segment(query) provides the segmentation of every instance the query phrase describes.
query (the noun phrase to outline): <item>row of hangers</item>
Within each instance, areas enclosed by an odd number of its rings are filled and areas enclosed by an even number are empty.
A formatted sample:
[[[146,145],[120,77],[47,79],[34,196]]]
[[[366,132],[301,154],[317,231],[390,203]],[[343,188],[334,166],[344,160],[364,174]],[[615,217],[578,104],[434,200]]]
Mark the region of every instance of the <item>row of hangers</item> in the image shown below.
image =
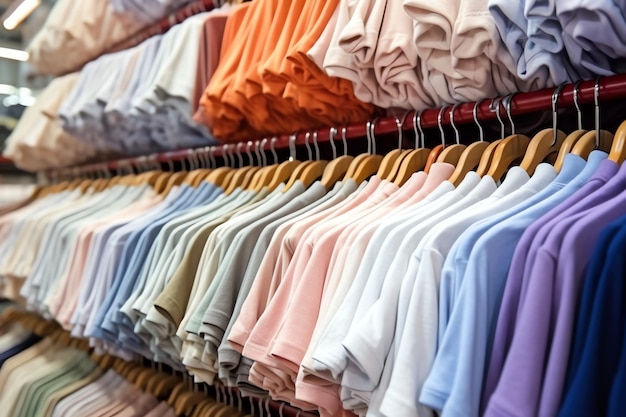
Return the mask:
[[[439,113],[438,124],[442,143],[430,149],[425,147],[425,135],[421,125],[421,111],[413,115],[413,128],[418,146],[414,149],[402,149],[404,120],[396,119],[398,130],[398,148],[383,156],[376,153],[375,120],[366,125],[367,152],[353,157],[347,154],[346,129],[340,130],[344,146],[344,154],[338,156],[335,141],[339,131],[331,127],[329,135],[334,157],[329,161],[321,160],[317,139],[317,132],[305,134],[305,142],[309,158],[305,162],[295,159],[295,135],[290,136],[290,159],[279,163],[274,146],[275,137],[270,142],[274,163],[270,164],[264,150],[268,139],[257,142],[253,154],[252,143],[223,146],[225,166],[219,167],[211,153],[190,151],[183,171],[175,172],[170,160],[170,171],[160,171],[160,164],[148,158],[138,163],[137,169],[148,171],[136,174],[132,167],[126,175],[112,177],[108,171],[93,178],[66,181],[38,190],[38,195],[79,187],[84,193],[89,189],[100,191],[115,184],[132,185],[149,184],[159,193],[165,195],[175,186],[185,183],[196,187],[204,181],[222,186],[228,195],[238,187],[258,191],[265,187],[272,190],[284,182],[286,190],[299,180],[307,186],[319,179],[326,189],[331,189],[338,180],[353,178],[358,184],[375,174],[401,187],[413,173],[422,170],[427,172],[434,162],[448,162],[456,167],[449,181],[458,185],[469,171],[474,170],[481,176],[488,175],[498,182],[512,165],[518,164],[531,175],[542,161],[552,162],[559,171],[566,153],[573,153],[585,159],[594,148],[609,152],[609,158],[620,164],[626,159],[626,123],[622,124],[615,133],[600,129],[599,78],[594,88],[595,130],[587,131],[582,128],[581,112],[578,100],[580,82],[574,86],[574,101],[578,114],[578,129],[568,134],[558,129],[558,100],[564,84],[554,90],[552,102],[553,126],[542,130],[531,137],[516,132],[511,112],[512,95],[491,101],[501,126],[501,139],[491,142],[485,141],[483,129],[477,117],[479,102],[475,103],[473,114],[480,133],[479,140],[466,146],[460,143],[459,132],[454,122],[454,113],[458,105],[442,108]],[[448,110],[456,141],[447,145],[441,117]],[[502,106],[510,124],[511,135],[505,136],[505,124],[501,117]],[[243,146],[252,165],[244,166],[241,150]],[[312,137],[315,153],[309,143]],[[236,156],[239,160],[239,168],[231,168],[237,165]]]
[[[305,417],[301,411],[289,407],[290,414],[286,412],[284,402],[277,405],[270,402],[269,398],[243,398],[239,390],[231,389],[221,385],[213,387],[214,393],[204,384],[194,384],[192,379],[187,373],[169,369],[165,370],[162,364],[150,362],[150,366],[137,362],[129,362],[117,357],[106,354],[101,356],[91,352],[91,359],[104,371],[111,369],[141,390],[167,402],[172,408],[177,416],[192,417],[270,417],[274,415],[281,417]],[[88,352],[92,351],[87,340],[73,338],[55,322],[44,319],[34,313],[11,307],[1,314],[0,325],[17,322],[37,335],[51,339],[55,344]],[[277,412],[272,415],[272,408]]]

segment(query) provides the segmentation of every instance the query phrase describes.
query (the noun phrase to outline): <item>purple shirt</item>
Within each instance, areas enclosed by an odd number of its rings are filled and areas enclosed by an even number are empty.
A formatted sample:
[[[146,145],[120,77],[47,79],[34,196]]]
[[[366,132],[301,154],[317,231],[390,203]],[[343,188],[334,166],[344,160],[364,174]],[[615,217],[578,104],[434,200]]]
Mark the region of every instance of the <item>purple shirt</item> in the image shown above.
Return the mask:
[[[566,247],[562,244],[567,233],[579,229],[573,226],[579,221],[586,224],[589,217],[600,207],[605,208],[611,199],[619,195],[626,185],[626,165],[614,176],[618,164],[605,159],[592,179],[578,192],[538,221],[540,230],[535,223],[526,232],[517,248],[509,275],[505,295],[496,332],[496,343],[504,362],[497,387],[489,402],[485,416],[536,416],[539,409],[544,365],[551,341],[551,337],[561,302],[555,303],[553,298],[567,297],[563,291],[572,291],[563,287],[564,273],[572,273],[571,267],[564,272],[565,265],[570,265],[576,260],[567,252],[572,249],[571,238]],[[519,261],[524,255],[535,253],[534,259],[522,273]],[[554,388],[558,389],[557,398],[552,400],[558,405],[562,383],[560,388],[555,385],[544,387],[547,396],[554,395]],[[580,270],[578,274],[584,277],[584,267],[590,256],[585,256],[574,267]],[[568,344],[558,352],[563,355],[567,365],[567,354],[569,350],[569,339]],[[507,356],[506,351],[507,340],[511,340]],[[537,234],[531,245],[528,239]],[[491,366],[489,372],[498,372]],[[555,372],[559,368],[554,362]],[[596,241],[584,242],[591,245]]]

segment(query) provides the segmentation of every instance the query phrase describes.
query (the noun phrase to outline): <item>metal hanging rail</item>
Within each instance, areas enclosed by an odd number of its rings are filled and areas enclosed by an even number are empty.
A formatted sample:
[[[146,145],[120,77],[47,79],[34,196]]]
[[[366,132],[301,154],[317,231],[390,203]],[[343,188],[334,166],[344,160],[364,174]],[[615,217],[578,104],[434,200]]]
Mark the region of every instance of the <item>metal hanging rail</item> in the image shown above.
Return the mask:
[[[170,162],[184,160],[194,153],[209,152],[209,148],[194,149],[187,149],[139,157],[110,161],[54,171],[47,173],[56,176],[76,176],[104,170],[118,171],[126,167],[144,165],[148,159],[163,164]],[[552,107],[552,97],[554,89],[548,88],[532,92],[515,94],[512,99],[511,112],[513,116],[531,113],[551,111]],[[599,82],[599,97],[601,101],[626,97],[626,73],[602,78]],[[394,133],[398,131],[398,125],[403,118],[402,130],[408,131],[414,128],[414,112],[410,112],[404,117],[387,117],[376,119],[374,128],[376,135]],[[300,132],[294,135],[284,135],[275,137],[273,141],[267,141],[259,149],[263,151],[269,151],[272,142],[275,149],[287,149],[291,146],[305,146],[310,139],[310,132]],[[366,138],[366,123],[357,123],[345,127],[335,126],[335,142],[341,141],[339,134],[342,130],[347,140]],[[460,124],[473,122],[474,102],[459,104],[454,110],[454,123]],[[594,99],[595,80],[587,80],[578,85],[578,100],[580,104],[592,103]],[[477,109],[478,121],[496,120],[496,112],[491,108],[492,100],[487,99],[480,102]],[[430,109],[421,112],[421,125],[424,129],[437,127],[440,109]],[[574,107],[574,84],[569,84],[564,86],[559,97],[559,108]],[[317,130],[317,144],[330,141],[332,127],[324,127]],[[210,147],[210,153],[215,157],[224,157],[225,151],[232,152],[232,144],[230,150],[225,145]],[[448,111],[442,114],[442,123],[449,124],[451,119]],[[500,108],[501,116],[506,117],[504,108]],[[250,139],[258,145],[261,139]]]

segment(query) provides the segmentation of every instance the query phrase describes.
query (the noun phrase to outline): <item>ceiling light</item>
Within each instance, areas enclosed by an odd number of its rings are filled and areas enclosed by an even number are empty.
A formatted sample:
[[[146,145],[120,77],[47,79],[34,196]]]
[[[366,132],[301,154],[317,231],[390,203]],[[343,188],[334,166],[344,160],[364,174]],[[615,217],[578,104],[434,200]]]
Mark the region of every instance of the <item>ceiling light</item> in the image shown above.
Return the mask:
[[[18,26],[41,4],[41,0],[17,0],[8,8],[3,17],[3,26],[8,30],[13,30]]]
[[[27,61],[29,57],[28,52],[22,50],[14,49],[10,48],[0,47],[0,58],[2,58],[20,61]]]

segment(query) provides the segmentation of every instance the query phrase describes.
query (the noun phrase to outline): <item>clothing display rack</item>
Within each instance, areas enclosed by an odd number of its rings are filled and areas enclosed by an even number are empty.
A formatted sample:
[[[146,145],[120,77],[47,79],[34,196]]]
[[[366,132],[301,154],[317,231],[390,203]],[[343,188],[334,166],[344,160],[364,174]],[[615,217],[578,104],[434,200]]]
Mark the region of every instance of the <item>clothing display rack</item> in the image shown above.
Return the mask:
[[[186,149],[145,156],[115,160],[59,170],[45,173],[47,178],[74,177],[102,171],[117,171],[143,165],[148,162],[164,164],[185,160],[191,155],[210,154],[211,157],[224,158],[226,154],[243,153],[257,150],[264,152],[295,147],[311,146],[313,132],[318,144],[327,143],[333,138],[333,144],[341,153],[343,137],[349,142],[365,138],[367,134],[367,123],[360,123],[342,127],[327,127],[311,132],[300,132],[290,135],[284,135],[264,140],[257,138],[251,139],[254,147],[249,142],[238,145],[226,145],[194,149]],[[452,110],[455,125],[474,122],[474,111],[479,122],[497,119],[497,109],[502,119],[507,117],[505,106],[493,106],[502,98],[484,99],[478,103],[461,103],[453,108],[449,105],[443,113],[440,109],[431,109],[418,113],[412,112],[394,117],[382,117],[371,122],[376,136],[397,133],[400,127],[403,131],[436,128],[439,123],[450,126],[450,115]],[[511,100],[510,112],[513,117],[531,113],[551,111],[554,89],[548,88],[537,91],[515,94]],[[626,73],[602,78],[598,82],[598,96],[600,101],[622,98],[626,96]],[[594,103],[596,80],[586,80],[577,85],[579,104]],[[558,98],[558,108],[574,107],[574,84],[566,84],[562,89]]]

